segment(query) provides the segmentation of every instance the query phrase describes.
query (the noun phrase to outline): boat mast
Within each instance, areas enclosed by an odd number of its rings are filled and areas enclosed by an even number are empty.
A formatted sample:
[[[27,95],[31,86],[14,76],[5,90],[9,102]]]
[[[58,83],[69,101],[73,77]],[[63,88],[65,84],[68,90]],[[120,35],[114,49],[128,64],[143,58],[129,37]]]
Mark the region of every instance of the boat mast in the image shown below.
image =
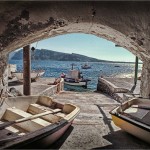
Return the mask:
[[[72,65],[72,71],[73,69],[74,64],[72,62],[71,67]]]

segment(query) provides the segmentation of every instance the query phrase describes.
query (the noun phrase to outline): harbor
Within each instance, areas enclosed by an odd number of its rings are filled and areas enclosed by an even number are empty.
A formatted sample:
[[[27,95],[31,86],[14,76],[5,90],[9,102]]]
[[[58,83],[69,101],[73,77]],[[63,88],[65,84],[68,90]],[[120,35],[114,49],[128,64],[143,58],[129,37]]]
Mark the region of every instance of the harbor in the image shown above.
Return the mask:
[[[142,111],[141,110],[141,103],[134,108],[131,106],[138,103],[138,97],[140,97],[140,86],[141,80],[138,76],[138,61],[136,61],[134,78],[112,77],[101,75],[100,73],[98,78],[95,77],[90,79],[84,77],[84,74],[78,69],[74,68],[74,63],[71,64],[71,69],[69,69],[67,73],[62,73],[57,77],[44,77],[45,71],[39,76],[39,71],[30,72],[30,47],[29,45],[23,49],[23,54],[26,54],[23,58],[23,72],[14,72],[10,71],[8,87],[9,91],[7,96],[13,97],[19,100],[19,96],[25,96],[28,100],[34,96],[38,97],[35,104],[29,104],[28,109],[22,114],[26,113],[29,115],[44,115],[42,114],[36,114],[40,112],[49,113],[45,111],[54,107],[57,106],[55,112],[58,108],[61,111],[60,127],[57,125],[60,123],[55,121],[55,117],[60,116],[57,114],[49,118],[45,125],[42,125],[42,131],[46,130],[47,126],[56,126],[55,132],[49,135],[51,137],[49,142],[42,142],[45,144],[41,145],[37,144],[38,140],[34,142],[31,146],[29,144],[24,147],[35,148],[39,148],[66,149],[85,149],[89,148],[91,149],[108,148],[113,149],[120,148],[147,148],[149,141],[146,135],[149,137],[148,131],[142,129],[145,128],[145,123],[140,121],[149,114],[149,108],[144,108],[148,102],[146,102]],[[20,127],[24,130],[26,130],[32,134],[34,130],[39,130],[38,128],[28,129],[28,127],[21,124]],[[65,119],[65,115],[71,116],[70,110],[74,113],[73,107],[79,110],[71,117],[71,121]],[[95,89],[89,90],[89,84],[92,80],[97,87]],[[116,66],[116,64],[110,64],[116,68],[122,69],[128,64],[121,64]],[[35,123],[39,125],[43,124],[48,119],[42,116],[42,120]],[[113,140],[116,133],[119,133],[116,138],[123,138],[123,146],[118,139]],[[6,108],[6,111],[2,117],[9,121],[9,115],[4,115],[8,113]],[[73,86],[74,91],[66,90],[66,86]],[[128,100],[135,98],[132,103],[128,105]],[[16,116],[18,109],[10,110],[15,112],[14,116]],[[131,144],[124,147],[124,144],[130,141]],[[65,108],[68,108],[67,112],[69,111],[70,115],[65,113]],[[59,135],[59,138],[51,138],[55,135]],[[149,130],[149,123],[146,124],[147,130]],[[16,139],[17,147],[21,146]],[[125,120],[121,120],[119,116],[125,118]],[[135,116],[134,113],[138,115],[131,120],[131,118]],[[131,134],[129,138],[126,131]],[[75,90],[77,86],[80,92]],[[141,111],[140,115],[134,112],[138,112]],[[115,108],[117,112],[111,111]],[[10,147],[16,146],[12,143]],[[64,118],[65,123],[61,122]],[[50,99],[55,102],[51,103]],[[72,104],[71,108],[67,107]],[[88,68],[93,72],[92,68]],[[133,71],[133,66],[130,66]],[[100,71],[96,70],[98,74]],[[123,105],[125,101],[127,104]],[[71,131],[67,128],[73,129]],[[111,137],[107,139],[108,135]],[[7,145],[11,144],[9,141]],[[28,60],[28,64],[25,62]],[[109,64],[105,64],[106,67]],[[86,93],[83,89],[86,89]],[[40,105],[38,104],[40,99]],[[131,131],[130,128],[134,128]],[[125,116],[122,115],[124,112]],[[133,127],[132,120],[134,124]],[[132,140],[132,135],[134,135]],[[28,55],[26,53],[28,51]],[[67,136],[68,132],[70,132]]]

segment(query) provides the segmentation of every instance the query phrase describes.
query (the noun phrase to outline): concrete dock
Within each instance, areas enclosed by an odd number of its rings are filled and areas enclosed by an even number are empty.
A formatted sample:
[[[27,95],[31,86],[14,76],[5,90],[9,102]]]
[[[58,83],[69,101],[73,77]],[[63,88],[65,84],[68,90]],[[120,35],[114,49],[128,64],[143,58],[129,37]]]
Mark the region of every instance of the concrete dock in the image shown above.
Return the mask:
[[[71,92],[67,91],[67,92],[63,91],[65,92],[62,92],[58,95],[53,96],[54,100],[64,103],[69,102],[77,105],[81,108],[81,112],[80,113],[74,121],[72,127],[70,127],[63,137],[50,147],[48,148],[56,149],[54,148],[61,149],[146,149],[150,147],[150,145],[123,131],[116,127],[112,121],[110,116],[109,111],[118,105],[120,104],[118,103],[110,97],[102,93],[90,92]]]
[[[31,85],[31,95],[36,95],[47,89],[51,86],[53,85],[48,85],[48,83],[53,83],[55,79],[56,78],[40,78],[36,81],[38,82],[32,82]],[[22,93],[23,93],[23,82],[19,82],[15,77],[13,80],[9,80],[8,87],[9,88],[15,87],[14,88]]]
[[[115,107],[120,104],[115,100],[111,97],[103,93],[97,92],[78,92],[64,91],[60,93],[52,96],[51,96],[53,99],[62,103],[71,103],[76,105],[80,107],[81,111],[79,115],[77,116],[72,125],[63,136],[59,140],[49,147],[47,148],[52,149],[146,149],[150,147],[150,145],[123,131],[116,127],[112,121],[109,112],[111,110]],[[39,93],[48,86],[47,83],[50,82],[50,79],[41,79],[31,84],[33,90],[32,91],[35,95]],[[122,82],[118,81],[117,83],[118,87],[120,82],[121,86],[125,86],[122,83],[127,84],[126,82],[132,83],[130,82],[132,81],[124,79],[124,81]],[[16,86],[12,85],[19,90],[21,90],[21,85]],[[116,83],[114,78],[113,80],[112,78],[114,84]],[[12,87],[11,83],[9,87]],[[108,80],[111,82],[111,79]]]

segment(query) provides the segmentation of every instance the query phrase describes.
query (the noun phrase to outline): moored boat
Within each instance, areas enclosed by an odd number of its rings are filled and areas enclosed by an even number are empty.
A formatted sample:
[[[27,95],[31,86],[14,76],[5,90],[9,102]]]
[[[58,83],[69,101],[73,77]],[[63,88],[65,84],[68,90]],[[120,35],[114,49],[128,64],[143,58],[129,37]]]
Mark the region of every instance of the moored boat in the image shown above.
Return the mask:
[[[78,70],[72,69],[74,70],[70,70],[67,75],[61,75],[62,78],[64,78],[64,84],[74,86],[78,86],[82,87],[87,88],[87,85],[89,81],[90,81],[92,80],[83,78],[82,73]]]
[[[45,71],[43,70],[39,70],[37,71],[31,71],[31,81],[35,81],[40,77],[43,75],[44,75]],[[14,72],[12,73],[14,77],[15,76],[18,80],[18,81],[23,82],[23,72]]]
[[[32,146],[36,141],[36,147],[40,148],[46,147],[50,145],[60,138],[65,132],[71,124],[74,119],[78,114],[80,110],[77,106],[70,104],[63,104],[53,101],[50,97],[44,96],[23,96],[21,97],[9,98],[4,101],[0,111],[0,146],[1,149],[6,148],[23,148]]]
[[[150,100],[146,99],[136,98],[134,98],[130,100],[125,102],[111,111],[110,112],[112,119],[116,126],[120,127],[120,128],[129,133],[149,143],[150,143]]]
[[[89,79],[77,79],[79,80],[70,78],[64,78],[64,83],[68,85],[75,86],[81,86],[87,88],[87,84],[89,80],[90,81]]]
[[[87,65],[89,64],[85,64],[80,67],[83,69],[91,69],[91,66]]]
[[[69,70],[68,74],[64,74],[64,73],[61,74],[61,78],[64,78],[64,83],[65,85],[76,86],[87,88],[87,85],[89,81],[90,81],[92,80],[83,78],[82,71],[81,73],[79,69],[77,70],[73,68],[73,66],[76,64],[71,64],[72,66],[72,68],[73,69]]]

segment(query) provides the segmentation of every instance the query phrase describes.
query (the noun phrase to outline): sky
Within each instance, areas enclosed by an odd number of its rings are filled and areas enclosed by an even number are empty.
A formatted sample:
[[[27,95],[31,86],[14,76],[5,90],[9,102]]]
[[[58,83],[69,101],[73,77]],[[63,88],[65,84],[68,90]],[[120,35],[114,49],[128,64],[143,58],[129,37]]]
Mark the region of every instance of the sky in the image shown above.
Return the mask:
[[[84,55],[95,58],[103,60],[120,61],[130,62],[134,62],[135,61],[135,57],[132,53],[125,49],[121,47],[115,47],[115,43],[109,41],[105,39],[97,37],[97,36],[89,34],[76,33],[72,33],[72,34],[59,35],[59,36],[49,38],[32,44],[31,46],[33,46],[37,48],[38,49],[47,49],[56,51],[60,52],[71,53],[75,53]]]

